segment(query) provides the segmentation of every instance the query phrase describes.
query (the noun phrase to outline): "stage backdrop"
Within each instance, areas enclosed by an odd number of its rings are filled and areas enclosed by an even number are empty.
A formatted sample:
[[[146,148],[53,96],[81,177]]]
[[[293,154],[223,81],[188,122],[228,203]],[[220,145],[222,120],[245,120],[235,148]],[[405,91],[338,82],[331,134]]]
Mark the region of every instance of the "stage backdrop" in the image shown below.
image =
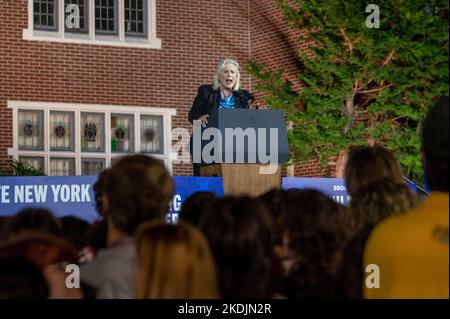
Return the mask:
[[[22,209],[28,207],[40,207],[49,209],[58,217],[72,215],[91,222],[98,218],[95,205],[93,186],[97,178],[96,176],[71,176],[61,177],[39,176],[37,177],[0,177],[0,216],[11,215],[15,214]],[[167,221],[172,223],[178,221],[178,214],[185,199],[195,192],[200,191],[210,191],[219,196],[223,196],[222,177],[174,177],[176,192],[170,205]],[[282,189],[303,188],[309,188],[316,189],[328,195],[341,204],[347,205],[350,199],[347,193],[344,180],[335,178],[282,178]],[[413,190],[418,190],[414,184],[408,183]]]

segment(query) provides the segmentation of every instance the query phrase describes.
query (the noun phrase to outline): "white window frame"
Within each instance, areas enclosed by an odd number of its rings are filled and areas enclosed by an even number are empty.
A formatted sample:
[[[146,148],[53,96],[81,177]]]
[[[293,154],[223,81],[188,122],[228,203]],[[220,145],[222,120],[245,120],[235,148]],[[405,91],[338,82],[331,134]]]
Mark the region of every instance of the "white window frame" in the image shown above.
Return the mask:
[[[137,48],[162,49],[161,39],[156,36],[156,0],[147,0],[147,31],[146,35],[141,37],[125,36],[125,28],[124,23],[125,19],[124,4],[124,0],[118,0],[118,35],[113,35],[95,34],[95,0],[88,0],[88,16],[87,23],[88,33],[75,33],[65,32],[64,24],[65,20],[64,9],[65,11],[64,0],[58,0],[58,31],[52,31],[34,30],[33,15],[33,0],[28,0],[28,28],[23,30],[23,39],[33,41],[46,41],[66,43],[87,44],[97,45],[120,46]]]
[[[163,132],[163,153],[142,153],[163,161],[171,175],[173,171],[173,161],[176,160],[176,154],[172,154],[172,117],[176,115],[176,108],[171,108],[115,105],[79,104],[47,102],[13,101],[9,100],[7,103],[7,107],[12,109],[13,131],[13,147],[8,149],[8,155],[18,160],[19,156],[32,157],[44,157],[44,170],[46,174],[50,174],[50,157],[65,158],[75,158],[75,175],[81,175],[81,158],[100,158],[105,159],[105,166],[110,167],[111,159],[117,157],[140,153],[141,146],[140,133],[140,115],[151,115],[162,116]],[[43,118],[44,150],[19,150],[18,145],[19,138],[18,133],[18,110],[42,110],[44,114]],[[75,151],[71,152],[65,151],[50,151],[50,144],[49,123],[50,111],[74,111]],[[81,112],[100,113],[104,113],[105,139],[105,152],[81,152],[80,118]],[[110,119],[111,113],[129,114],[134,115],[134,153],[115,153],[111,152],[111,126]]]

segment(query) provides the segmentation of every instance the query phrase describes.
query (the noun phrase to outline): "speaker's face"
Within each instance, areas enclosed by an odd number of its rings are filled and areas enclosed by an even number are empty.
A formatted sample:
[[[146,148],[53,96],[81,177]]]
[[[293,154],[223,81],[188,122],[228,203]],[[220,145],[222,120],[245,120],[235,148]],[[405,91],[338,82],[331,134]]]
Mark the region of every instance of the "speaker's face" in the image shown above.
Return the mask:
[[[231,90],[233,89],[236,83],[238,75],[237,67],[233,64],[226,64],[223,69],[220,78],[220,84],[224,89]]]

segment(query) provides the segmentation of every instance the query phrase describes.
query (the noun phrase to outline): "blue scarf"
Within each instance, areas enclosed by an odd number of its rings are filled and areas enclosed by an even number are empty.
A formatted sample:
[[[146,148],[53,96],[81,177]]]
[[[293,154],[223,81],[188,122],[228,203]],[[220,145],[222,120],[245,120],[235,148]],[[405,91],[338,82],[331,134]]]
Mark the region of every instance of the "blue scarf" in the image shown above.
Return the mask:
[[[219,105],[220,108],[227,109],[234,109],[236,105],[236,103],[234,95],[232,94],[228,97],[227,98],[223,98],[222,93],[221,95]]]

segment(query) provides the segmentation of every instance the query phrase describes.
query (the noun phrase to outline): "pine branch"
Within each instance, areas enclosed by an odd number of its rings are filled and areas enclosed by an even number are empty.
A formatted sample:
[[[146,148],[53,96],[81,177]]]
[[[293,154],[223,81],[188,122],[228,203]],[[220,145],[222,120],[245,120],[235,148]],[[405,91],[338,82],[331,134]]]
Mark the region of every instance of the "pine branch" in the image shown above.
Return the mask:
[[[368,94],[378,92],[382,90],[383,89],[394,86],[394,84],[392,83],[384,86],[369,90],[364,90],[356,92],[359,94]]]
[[[350,55],[351,54],[353,50],[353,45],[350,39],[345,32],[346,31],[342,28],[343,27],[339,25],[340,32],[343,37],[344,37],[345,41],[345,45],[348,46],[349,50]]]

